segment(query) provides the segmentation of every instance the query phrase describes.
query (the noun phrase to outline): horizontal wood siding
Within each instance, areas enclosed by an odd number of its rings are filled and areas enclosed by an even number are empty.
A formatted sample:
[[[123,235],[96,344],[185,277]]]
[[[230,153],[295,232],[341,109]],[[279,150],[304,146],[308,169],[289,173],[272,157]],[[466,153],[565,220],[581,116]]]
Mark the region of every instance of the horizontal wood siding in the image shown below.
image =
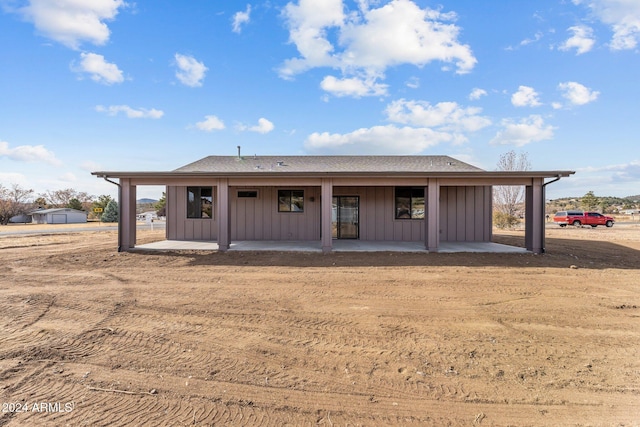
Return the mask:
[[[231,240],[296,240],[300,241],[315,240],[320,240],[320,187],[300,187],[291,186],[287,187],[230,187],[231,220]],[[304,190],[304,212],[278,212],[278,189]],[[238,190],[258,190],[258,198],[237,198]]]
[[[440,225],[441,241],[491,241],[491,186],[446,186],[441,188],[440,197]]]
[[[214,214],[214,219],[193,219],[187,218],[187,210],[186,206],[187,196],[187,187],[181,186],[167,186],[167,213],[166,234],[168,239],[173,240],[197,240],[213,241],[217,240],[217,222],[215,216],[217,201],[217,188],[213,186]]]

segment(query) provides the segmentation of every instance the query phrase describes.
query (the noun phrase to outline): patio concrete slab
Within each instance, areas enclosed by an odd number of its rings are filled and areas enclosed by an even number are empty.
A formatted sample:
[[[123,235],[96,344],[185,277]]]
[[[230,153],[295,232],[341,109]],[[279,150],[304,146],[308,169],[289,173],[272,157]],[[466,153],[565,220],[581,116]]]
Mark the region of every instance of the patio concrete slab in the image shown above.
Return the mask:
[[[348,240],[333,240],[333,252],[428,252],[422,242],[395,242]],[[231,243],[229,251],[271,251],[294,252],[313,252],[322,253],[321,241],[237,241]],[[439,253],[456,253],[460,252],[477,253],[525,253],[530,252],[523,248],[489,242],[440,242]],[[144,250],[196,250],[215,251],[219,250],[217,242],[211,241],[188,241],[167,240],[140,245],[136,245],[135,249]]]

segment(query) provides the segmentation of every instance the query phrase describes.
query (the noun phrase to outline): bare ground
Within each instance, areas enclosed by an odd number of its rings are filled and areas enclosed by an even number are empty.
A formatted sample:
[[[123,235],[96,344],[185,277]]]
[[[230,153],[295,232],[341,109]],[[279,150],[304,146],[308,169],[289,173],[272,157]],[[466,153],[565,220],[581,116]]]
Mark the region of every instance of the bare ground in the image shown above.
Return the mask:
[[[428,254],[364,253],[336,254],[161,252],[116,253],[116,231],[0,237],[0,402],[0,426],[227,425],[320,426],[395,425],[640,426],[640,225],[616,226],[611,229],[549,229],[546,254]],[[520,244],[524,238],[518,233],[496,235],[498,242]],[[158,240],[162,232],[140,232],[139,242]]]

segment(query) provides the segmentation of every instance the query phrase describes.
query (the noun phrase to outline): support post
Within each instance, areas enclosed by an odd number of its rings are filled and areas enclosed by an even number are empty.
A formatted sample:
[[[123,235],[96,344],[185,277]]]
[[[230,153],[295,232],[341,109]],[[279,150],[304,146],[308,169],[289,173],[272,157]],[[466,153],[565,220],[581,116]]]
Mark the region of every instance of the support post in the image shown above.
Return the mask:
[[[219,179],[217,183],[217,209],[218,237],[218,250],[225,253],[230,247],[230,216],[229,193],[228,179]]]
[[[131,180],[126,178],[120,179],[119,204],[119,231],[118,235],[119,241],[118,251],[126,251],[135,247],[136,239],[136,186],[131,184]]]
[[[545,194],[542,178],[534,178],[531,185],[526,186],[525,195],[525,243],[526,249],[534,253],[539,254],[544,253],[545,235],[545,224],[544,220],[545,200],[544,201]]]
[[[440,206],[440,186],[438,178],[430,178],[428,181],[428,185],[424,192],[426,192],[427,214],[425,218],[426,223],[425,232],[425,243],[426,249],[430,252],[438,252],[439,248]]]
[[[321,185],[321,244],[323,253],[330,253],[332,250],[332,232],[331,228],[332,218],[332,200],[333,180],[330,178],[323,178]]]

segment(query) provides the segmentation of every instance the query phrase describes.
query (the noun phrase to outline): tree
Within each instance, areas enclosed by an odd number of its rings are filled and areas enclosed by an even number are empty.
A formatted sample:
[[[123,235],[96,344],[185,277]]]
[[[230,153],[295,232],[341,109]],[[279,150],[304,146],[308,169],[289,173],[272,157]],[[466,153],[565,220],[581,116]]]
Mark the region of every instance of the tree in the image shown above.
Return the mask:
[[[523,186],[496,186],[494,189],[494,206],[497,211],[501,212],[513,217],[517,217],[519,208],[523,202],[525,191]],[[531,164],[528,158],[528,153],[522,153],[518,154],[513,150],[501,155],[497,164],[497,170],[502,171],[525,171],[531,169]]]
[[[593,191],[589,191],[582,197],[580,202],[583,209],[587,211],[591,211],[597,209],[600,204],[600,202],[599,198],[595,196]]]
[[[17,184],[13,184],[10,189],[0,184],[0,224],[4,225],[8,224],[10,219],[14,216],[18,215],[25,214],[31,209],[32,205],[27,201],[33,194],[33,189],[26,189]]]
[[[87,208],[94,198],[94,197],[85,192],[79,192],[71,188],[62,190],[48,191],[39,196],[46,200],[49,207],[67,207],[72,199],[78,199],[82,203],[83,207],[87,204]]]
[[[119,213],[118,204],[115,200],[110,200],[106,206],[103,213],[101,217],[101,222],[119,222]]]
[[[47,204],[46,200],[42,197],[39,197],[35,199],[33,203],[34,204],[34,208],[40,208],[44,209],[47,208]]]
[[[156,213],[159,217],[163,216],[162,217],[166,216],[166,192],[163,192],[161,198],[154,205],[155,210],[156,208]]]
[[[83,204],[76,198],[72,198],[66,206],[68,208],[78,210],[83,210]]]

